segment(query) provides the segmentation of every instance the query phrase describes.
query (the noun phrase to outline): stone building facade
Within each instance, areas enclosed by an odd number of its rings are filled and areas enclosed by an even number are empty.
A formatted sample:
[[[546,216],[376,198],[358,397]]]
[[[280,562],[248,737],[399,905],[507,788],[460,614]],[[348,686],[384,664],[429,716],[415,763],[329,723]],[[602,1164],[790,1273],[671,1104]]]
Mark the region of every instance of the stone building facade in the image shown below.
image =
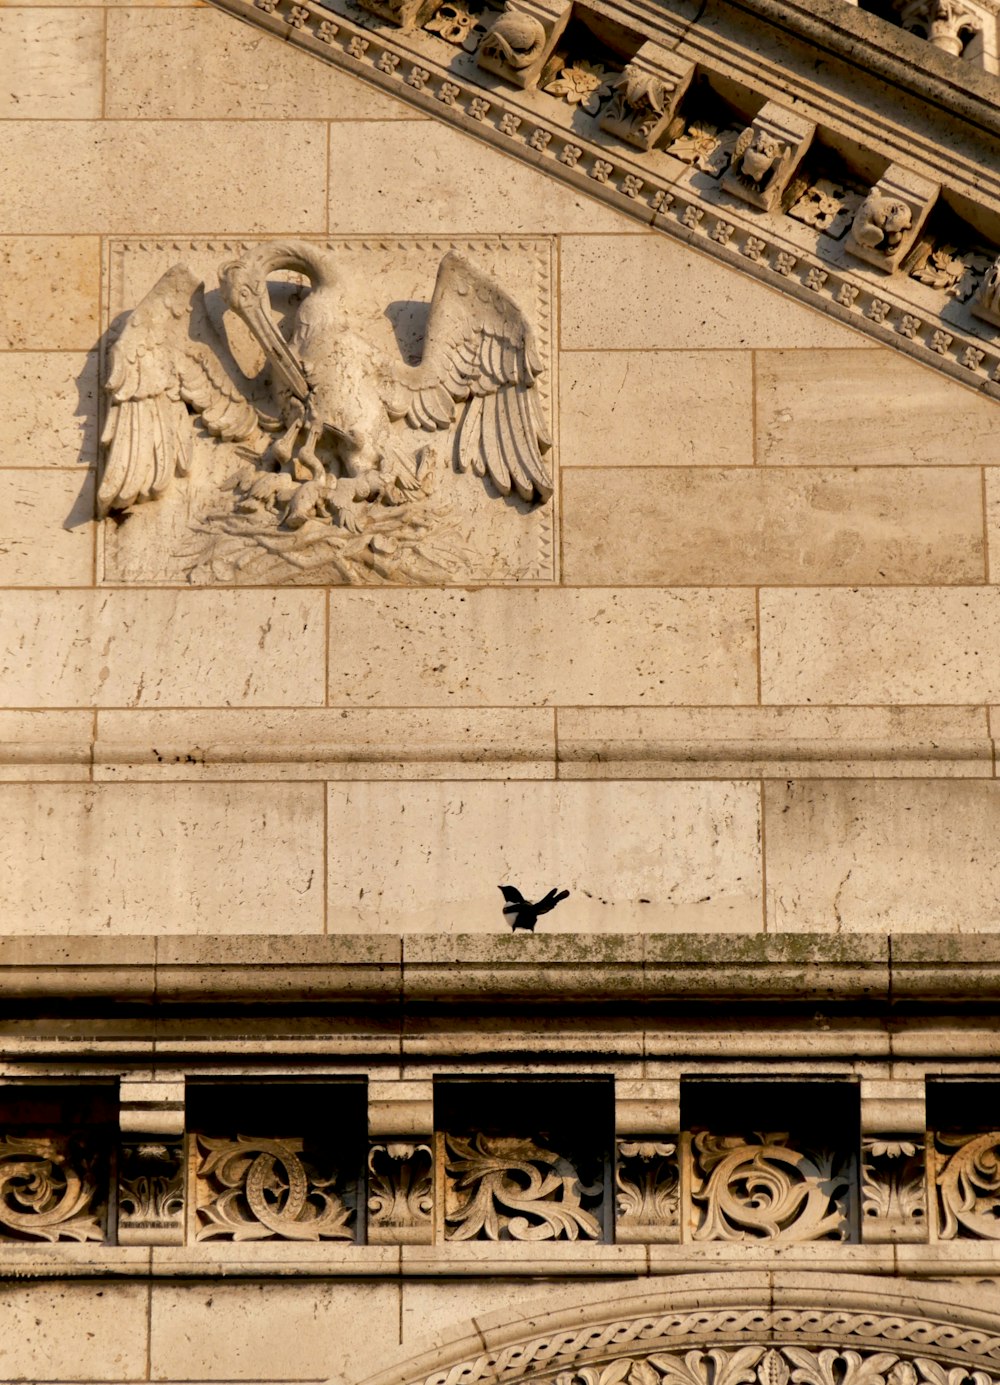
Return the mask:
[[[843,0],[520,0],[512,8],[445,0],[222,0],[218,3],[67,3],[0,7],[4,131],[0,388],[0,1381],[434,1385],[992,1385],[1000,1372],[999,815],[993,723],[1000,698],[1000,105],[991,4],[854,7]],[[498,884],[552,908],[507,909]]]

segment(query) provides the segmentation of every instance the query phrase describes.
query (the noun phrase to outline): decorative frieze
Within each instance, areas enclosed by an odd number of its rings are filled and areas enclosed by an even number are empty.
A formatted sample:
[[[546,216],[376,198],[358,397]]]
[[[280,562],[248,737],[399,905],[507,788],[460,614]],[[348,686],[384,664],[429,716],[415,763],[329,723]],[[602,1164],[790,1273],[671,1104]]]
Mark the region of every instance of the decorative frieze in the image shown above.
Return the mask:
[[[445,1223],[447,1240],[603,1240],[601,1213],[604,1194],[604,1177],[587,1182],[581,1176],[577,1163],[560,1153],[545,1148],[529,1138],[493,1136],[477,1133],[466,1139],[451,1135],[445,1136]]]
[[[352,1240],[356,1238],[355,1208],[341,1194],[344,1184],[338,1170],[326,1161],[320,1166],[302,1138],[237,1137],[233,1139],[213,1139],[200,1134],[192,1142],[195,1153],[195,1240],[219,1238],[241,1241],[275,1238],[309,1241],[325,1239]]]
[[[400,1141],[370,1143],[367,1162],[368,1174],[367,1202],[368,1212],[367,1236],[370,1243],[406,1244],[427,1243],[433,1239],[433,1157],[431,1144]]]
[[[616,1147],[615,1184],[616,1240],[621,1243],[642,1243],[677,1242],[680,1232],[680,1191],[677,1143],[660,1140],[618,1140]]]
[[[937,1133],[935,1138],[936,1186],[938,1201],[937,1239],[944,1241],[960,1238],[1000,1240],[1000,1130],[977,1134]]]
[[[742,1241],[765,1240],[781,1245],[828,1239],[852,1240],[853,1159],[833,1148],[804,1148],[785,1134],[768,1134],[747,1139],[701,1131],[691,1137],[691,1232],[693,1241]]]
[[[70,1136],[55,1135],[40,1137],[0,1137],[0,1240],[100,1242],[105,1239],[105,1203],[104,1180],[100,1173],[103,1152],[96,1144]]]

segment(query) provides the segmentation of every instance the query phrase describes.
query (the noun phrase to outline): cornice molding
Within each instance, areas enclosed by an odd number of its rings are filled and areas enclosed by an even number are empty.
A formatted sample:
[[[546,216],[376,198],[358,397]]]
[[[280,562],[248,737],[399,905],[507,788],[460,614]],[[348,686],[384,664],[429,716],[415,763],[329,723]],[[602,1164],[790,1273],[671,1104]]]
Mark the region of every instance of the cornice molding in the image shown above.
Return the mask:
[[[598,120],[549,92],[512,85],[477,66],[475,58],[433,33],[393,28],[346,0],[212,0],[216,5],[615,208],[619,211],[993,398],[1000,399],[1000,327],[973,314],[971,302],[982,286],[955,297],[956,284],[940,287],[859,259],[843,218],[839,240],[781,211],[765,211],[734,195],[720,176],[726,161],[707,171],[660,148],[637,150],[600,128]],[[753,0],[752,8],[717,7],[696,23],[682,13],[635,4],[597,5],[596,12],[658,42],[676,60],[739,85],[764,103],[777,97],[831,138],[856,149],[872,186],[889,163],[887,187],[902,185],[930,190],[911,197],[917,230],[941,186],[946,199],[973,220],[987,254],[1000,256],[1000,163],[991,154],[993,133],[1000,133],[1000,88],[995,80],[838,0],[792,4],[785,0]],[[896,111],[878,87],[887,80],[921,98]],[[811,48],[814,68],[830,69],[829,52],[839,58],[829,81],[821,85],[805,60]],[[748,48],[747,23],[756,24],[756,43]]]

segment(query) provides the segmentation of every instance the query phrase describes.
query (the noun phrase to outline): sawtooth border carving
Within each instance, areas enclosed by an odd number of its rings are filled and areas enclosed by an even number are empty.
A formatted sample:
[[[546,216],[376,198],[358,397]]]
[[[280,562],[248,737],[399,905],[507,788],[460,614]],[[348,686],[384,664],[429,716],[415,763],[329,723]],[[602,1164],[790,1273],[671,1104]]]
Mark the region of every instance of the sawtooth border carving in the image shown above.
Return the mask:
[[[747,214],[717,185],[658,149],[645,154],[604,138],[596,128],[592,137],[566,125],[560,98],[535,89],[526,94],[449,68],[455,50],[429,33],[388,30],[345,0],[212,0],[213,4],[416,107],[606,203],[631,218],[680,241],[994,399],[1000,400],[1000,334],[988,331],[941,290],[935,309],[928,306],[934,296],[901,275],[886,276],[858,265],[844,266],[821,254],[819,232],[785,215]]]

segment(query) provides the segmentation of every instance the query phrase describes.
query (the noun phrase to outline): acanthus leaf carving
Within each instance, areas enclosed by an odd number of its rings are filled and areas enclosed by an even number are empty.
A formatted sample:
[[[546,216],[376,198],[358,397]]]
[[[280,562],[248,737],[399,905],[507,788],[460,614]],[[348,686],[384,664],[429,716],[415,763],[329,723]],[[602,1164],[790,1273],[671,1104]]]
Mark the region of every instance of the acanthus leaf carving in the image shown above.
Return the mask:
[[[71,1138],[58,1136],[35,1138],[10,1136],[0,1140],[0,1239],[94,1242],[104,1241],[105,1234],[99,1213],[100,1191],[96,1174],[96,1157]]]
[[[385,1239],[393,1243],[406,1243],[431,1240],[432,1231],[433,1195],[433,1163],[431,1147],[425,1143],[383,1141],[371,1144],[368,1153],[368,1240],[375,1243]]]
[[[242,1241],[270,1238],[316,1241],[322,1239],[355,1240],[354,1213],[337,1191],[338,1173],[318,1170],[307,1156],[303,1139],[238,1136],[234,1139],[213,1139],[200,1134],[196,1139],[203,1155],[197,1167],[197,1241],[220,1236]]]
[[[937,1175],[936,1180],[939,1202],[938,1239],[972,1238],[1000,1240],[1000,1132],[993,1131],[970,1136],[939,1133],[936,1137]]]
[[[182,1143],[148,1141],[122,1144],[119,1154],[117,1185],[117,1229],[119,1244],[182,1243],[184,1231],[184,1152]]]
[[[704,1131],[693,1136],[694,1183],[691,1200],[700,1211],[692,1234],[695,1241],[718,1240],[742,1241],[764,1239],[787,1244],[828,1238],[846,1240],[850,1230],[849,1199],[852,1187],[849,1163],[833,1150],[805,1150],[791,1145],[787,1134],[761,1135],[752,1141],[739,1137],[720,1136]]]
[[[466,1140],[453,1135],[445,1136],[447,1152],[446,1175],[447,1199],[445,1217],[448,1240],[522,1240],[585,1239],[600,1240],[603,1227],[595,1211],[603,1194],[603,1181],[585,1185],[576,1166],[561,1154],[548,1150],[528,1138],[492,1137],[479,1133]]]
[[[670,1142],[618,1140],[615,1171],[616,1193],[616,1237],[618,1241],[674,1241],[679,1237],[679,1180],[676,1144]]]
[[[926,1200],[924,1144],[921,1139],[908,1136],[891,1137],[877,1136],[862,1139],[861,1184],[861,1204],[865,1239],[875,1243],[882,1241],[921,1241],[926,1236],[927,1214]]]

